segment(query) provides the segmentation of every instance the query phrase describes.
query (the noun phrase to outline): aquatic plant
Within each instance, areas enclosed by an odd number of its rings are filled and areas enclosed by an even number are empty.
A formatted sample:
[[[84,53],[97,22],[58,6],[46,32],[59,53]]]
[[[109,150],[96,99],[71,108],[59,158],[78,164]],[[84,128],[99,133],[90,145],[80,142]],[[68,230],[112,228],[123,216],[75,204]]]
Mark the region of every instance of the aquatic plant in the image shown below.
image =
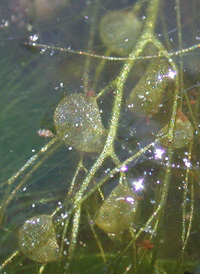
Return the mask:
[[[174,4],[175,12],[168,6],[168,2],[159,0],[138,1],[133,3],[95,1],[77,5],[71,1],[67,1],[66,10],[60,11],[59,20],[47,21],[31,17],[21,19],[23,24],[14,26],[13,19],[2,25],[2,57],[1,98],[2,149],[1,166],[2,172],[0,214],[1,236],[1,261],[0,270],[6,273],[150,273],[181,273],[194,271],[198,261],[198,248],[199,218],[195,208],[198,204],[199,180],[199,73],[198,64],[191,53],[196,52],[199,58],[197,38],[198,3],[194,0],[191,12],[191,3],[188,9],[178,0]],[[192,39],[184,37],[183,30],[189,33],[191,25],[187,20],[189,14],[192,18]],[[21,34],[22,38],[15,37],[16,27]],[[170,26],[168,17],[177,19]],[[10,39],[18,42],[14,50]],[[9,6],[4,6],[5,11],[9,11]],[[174,26],[177,37],[173,37]],[[119,30],[119,35],[111,32]],[[185,48],[183,41],[188,39]],[[13,56],[7,53],[13,52]]]

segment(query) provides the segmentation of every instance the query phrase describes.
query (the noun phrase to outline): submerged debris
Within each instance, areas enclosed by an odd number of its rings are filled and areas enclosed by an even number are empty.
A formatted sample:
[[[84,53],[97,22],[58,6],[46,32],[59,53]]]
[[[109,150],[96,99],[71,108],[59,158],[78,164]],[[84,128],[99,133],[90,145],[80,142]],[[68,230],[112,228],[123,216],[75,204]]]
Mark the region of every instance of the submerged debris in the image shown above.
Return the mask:
[[[51,130],[45,129],[39,129],[37,132],[40,137],[49,138],[50,137],[54,137],[54,135]]]

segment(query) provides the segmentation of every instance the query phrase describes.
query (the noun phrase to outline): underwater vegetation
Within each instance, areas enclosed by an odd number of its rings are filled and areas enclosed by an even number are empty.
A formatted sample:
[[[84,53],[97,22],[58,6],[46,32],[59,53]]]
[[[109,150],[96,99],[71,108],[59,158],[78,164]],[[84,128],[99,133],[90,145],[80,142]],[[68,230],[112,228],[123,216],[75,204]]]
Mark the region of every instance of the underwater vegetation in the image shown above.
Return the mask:
[[[171,274],[198,273],[200,266],[200,225],[199,208],[200,186],[200,133],[200,86],[199,82],[200,46],[199,40],[200,2],[183,0],[109,1],[99,0],[89,1],[11,0],[2,2],[0,14],[1,38],[0,118],[1,132],[0,145],[1,149],[0,218],[1,240],[0,259],[0,273],[15,274],[70,273],[129,274]]]

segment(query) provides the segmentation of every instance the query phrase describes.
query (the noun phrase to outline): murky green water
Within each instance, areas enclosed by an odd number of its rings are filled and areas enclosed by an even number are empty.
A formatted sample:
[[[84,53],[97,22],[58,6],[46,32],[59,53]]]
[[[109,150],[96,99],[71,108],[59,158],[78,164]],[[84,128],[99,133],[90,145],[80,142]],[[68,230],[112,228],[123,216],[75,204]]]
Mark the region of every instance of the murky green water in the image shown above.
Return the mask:
[[[88,273],[114,273],[119,274],[132,273],[179,274],[198,273],[200,260],[199,175],[200,150],[199,146],[200,108],[199,85],[199,17],[200,7],[198,1],[166,1],[162,0],[142,1],[63,1],[30,1],[17,0],[0,2],[0,50],[1,54],[0,69],[0,125],[1,129],[0,146],[0,171],[1,175],[0,194],[0,221],[1,229],[0,270],[4,273]],[[62,99],[66,106],[58,105]]]

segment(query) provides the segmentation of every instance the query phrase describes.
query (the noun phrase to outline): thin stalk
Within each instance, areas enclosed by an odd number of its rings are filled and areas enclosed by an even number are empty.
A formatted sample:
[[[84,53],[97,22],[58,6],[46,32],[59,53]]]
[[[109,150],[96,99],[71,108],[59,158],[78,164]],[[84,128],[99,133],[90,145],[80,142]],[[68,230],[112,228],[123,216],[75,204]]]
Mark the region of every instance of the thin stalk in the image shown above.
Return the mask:
[[[129,55],[128,57],[123,57],[107,56],[95,54],[87,52],[70,49],[62,47],[52,46],[50,46],[42,44],[32,43],[33,44],[27,43],[29,44],[25,43],[23,44],[31,46],[30,45],[34,47],[42,48],[51,50],[55,50],[63,52],[67,52],[70,53],[84,56],[88,56],[92,58],[100,59],[104,59],[112,61],[118,61],[137,60],[146,60],[161,57],[166,57],[166,55],[162,53],[154,55],[146,56]],[[193,45],[184,49],[171,52],[170,53],[169,51],[167,56],[177,56],[181,54],[185,54],[196,49],[200,48],[200,44],[196,44],[194,45]],[[145,36],[144,37],[145,39],[149,39]],[[153,35],[153,31],[152,29],[152,33]]]
[[[102,59],[98,65],[95,71],[94,81],[93,86],[93,90],[96,90],[96,86],[100,76],[103,70],[103,69],[105,66],[107,59]],[[107,56],[109,56],[111,53],[112,52],[108,49],[107,49],[104,55]]]
[[[164,179],[163,182],[163,186],[160,205],[159,204],[160,209],[158,221],[158,225],[156,237],[155,243],[156,241],[155,247],[153,250],[151,266],[151,270],[150,273],[153,273],[156,260],[158,251],[159,241],[161,233],[162,227],[162,222],[164,214],[164,207],[167,199],[169,186],[171,175],[172,170],[171,167],[173,160],[174,149],[173,148],[173,143],[175,127],[177,113],[179,96],[179,76],[178,73],[175,79],[174,95],[173,102],[171,118],[169,124],[168,138],[169,142],[168,155],[168,161]],[[175,64],[171,61],[171,64],[175,71],[177,71]]]
[[[20,251],[18,250],[16,251],[6,259],[2,265],[0,267],[0,272],[6,265],[7,267],[7,264],[11,263],[13,258],[14,258],[20,254]]]
[[[96,32],[96,24],[98,16],[98,14],[99,0],[95,0],[92,2],[93,8],[92,16],[90,19],[91,23],[91,27],[90,27],[88,43],[87,48],[89,50],[93,47],[95,34]],[[83,77],[84,92],[90,91],[89,90],[89,79],[90,71],[91,59],[88,55],[85,62],[84,74]]]
[[[106,256],[102,246],[99,238],[94,227],[94,224],[91,222],[90,221],[92,219],[88,211],[88,209],[86,209],[86,211],[89,222],[90,228],[93,234],[99,248],[102,258],[102,259],[104,263],[105,265],[106,263]]]
[[[13,199],[18,191],[22,188],[28,179],[44,162],[49,156],[52,153],[61,145],[61,143],[57,143],[57,138],[54,138],[46,145],[36,154],[28,160],[24,166],[7,181],[6,181],[9,186],[5,194],[5,197],[1,204],[0,209],[0,224],[2,224],[3,216],[6,209]],[[19,183],[10,194],[12,184],[14,184],[14,183],[18,177],[24,173],[26,169],[30,167],[33,163],[35,164],[32,168]],[[37,162],[39,163],[35,163],[39,156],[43,156],[44,157]]]
[[[81,206],[79,206],[76,210],[74,215],[73,222],[72,231],[71,236],[70,243],[68,251],[68,264],[69,266],[74,255],[75,248],[76,246],[78,233],[80,221],[81,211]]]
[[[189,181],[190,170],[191,169],[187,168],[186,173],[184,185],[183,199],[182,208],[182,234],[181,238],[182,242],[182,248],[180,257],[175,268],[174,273],[177,273],[178,269],[182,269],[183,272],[184,268],[184,254],[185,250],[189,237],[191,230],[193,217],[194,209],[194,190],[193,183],[191,183],[190,192],[190,206],[189,221],[188,226],[186,225],[187,207],[187,200],[190,182]],[[188,157],[189,162],[191,162],[192,153],[192,149],[193,143],[191,143],[189,148]]]
[[[178,34],[179,50],[181,51],[182,49],[182,40],[181,23],[181,16],[180,5],[180,1],[178,0],[176,0],[176,14],[177,22]],[[182,53],[180,53],[180,108],[182,107],[183,93],[184,88],[183,83],[184,85],[183,78],[183,58]]]
[[[42,274],[44,272],[46,265],[47,264],[43,265],[42,265],[39,270],[38,274]]]

